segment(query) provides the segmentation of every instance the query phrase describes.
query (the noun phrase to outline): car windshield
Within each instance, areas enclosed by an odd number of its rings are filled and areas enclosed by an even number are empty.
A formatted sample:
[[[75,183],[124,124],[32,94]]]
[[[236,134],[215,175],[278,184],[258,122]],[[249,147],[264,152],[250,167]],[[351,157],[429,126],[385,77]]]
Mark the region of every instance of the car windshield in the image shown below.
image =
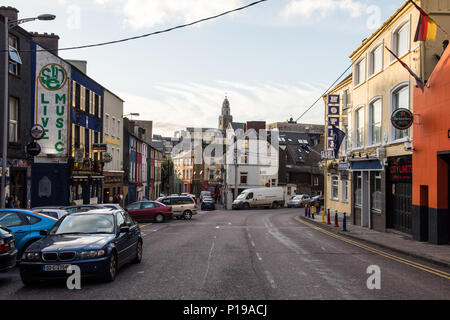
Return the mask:
[[[104,233],[109,234],[114,233],[114,216],[111,214],[78,214],[67,216],[55,225],[52,229],[49,234],[51,235],[72,234],[93,234]]]
[[[293,200],[301,200],[302,198],[301,194],[300,196],[297,196],[293,197]]]
[[[245,198],[247,194],[245,193],[241,193],[236,199],[238,200],[245,199]]]

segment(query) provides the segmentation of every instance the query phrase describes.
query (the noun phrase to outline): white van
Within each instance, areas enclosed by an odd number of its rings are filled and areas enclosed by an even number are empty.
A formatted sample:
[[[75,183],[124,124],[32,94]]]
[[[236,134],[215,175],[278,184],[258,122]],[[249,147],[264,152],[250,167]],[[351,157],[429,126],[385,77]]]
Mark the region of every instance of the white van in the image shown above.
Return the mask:
[[[232,202],[232,209],[247,209],[257,207],[272,207],[270,208],[284,207],[284,193],[282,187],[276,187],[270,188],[267,187],[263,188],[246,189]]]

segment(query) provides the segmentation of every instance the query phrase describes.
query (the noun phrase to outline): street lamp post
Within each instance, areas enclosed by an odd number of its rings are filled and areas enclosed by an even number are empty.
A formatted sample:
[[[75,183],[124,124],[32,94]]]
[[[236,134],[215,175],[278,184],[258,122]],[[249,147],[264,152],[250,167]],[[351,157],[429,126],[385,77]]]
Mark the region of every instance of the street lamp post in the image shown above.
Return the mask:
[[[0,208],[5,208],[6,200],[6,182],[7,160],[8,131],[8,124],[9,89],[8,83],[9,81],[9,30],[22,23],[28,22],[36,20],[40,20],[45,21],[53,20],[57,17],[54,15],[48,14],[44,14],[34,18],[29,18],[12,21],[10,21],[6,15],[4,18],[4,84],[3,117],[3,128],[2,161],[1,191]]]

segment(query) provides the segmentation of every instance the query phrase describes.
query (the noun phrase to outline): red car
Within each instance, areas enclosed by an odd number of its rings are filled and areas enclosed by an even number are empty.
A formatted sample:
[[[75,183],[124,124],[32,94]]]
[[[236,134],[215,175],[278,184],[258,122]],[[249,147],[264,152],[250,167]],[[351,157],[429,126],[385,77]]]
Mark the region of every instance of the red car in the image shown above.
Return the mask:
[[[168,206],[156,201],[139,201],[131,204],[125,208],[125,209],[133,219],[139,222],[144,221],[153,220],[160,223],[168,219],[172,218],[172,207]]]

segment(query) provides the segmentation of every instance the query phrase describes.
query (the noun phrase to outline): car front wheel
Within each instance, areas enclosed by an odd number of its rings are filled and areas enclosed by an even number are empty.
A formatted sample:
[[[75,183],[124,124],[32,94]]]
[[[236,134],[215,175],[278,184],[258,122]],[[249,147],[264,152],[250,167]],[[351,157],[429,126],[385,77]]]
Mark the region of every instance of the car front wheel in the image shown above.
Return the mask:
[[[190,211],[185,211],[183,214],[184,219],[187,220],[191,220],[192,216],[192,212]]]
[[[108,265],[104,278],[106,282],[111,282],[115,280],[117,273],[117,269],[118,265],[117,260],[117,256],[115,252],[112,252],[110,256],[108,261]]]

